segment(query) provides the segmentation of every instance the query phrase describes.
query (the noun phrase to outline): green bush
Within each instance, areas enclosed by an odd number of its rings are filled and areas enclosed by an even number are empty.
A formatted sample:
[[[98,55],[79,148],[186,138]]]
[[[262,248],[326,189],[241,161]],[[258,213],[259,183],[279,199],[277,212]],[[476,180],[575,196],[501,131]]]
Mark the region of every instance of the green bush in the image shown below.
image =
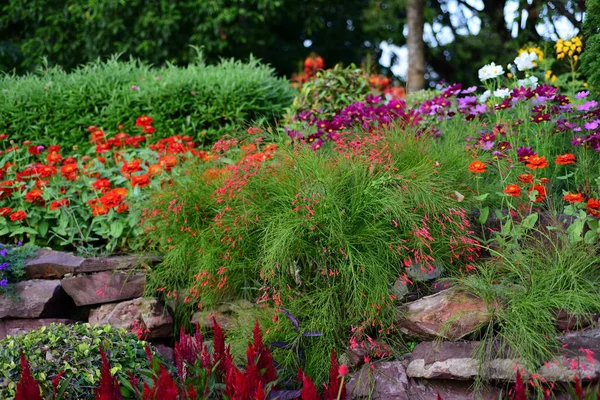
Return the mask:
[[[93,391],[89,388],[96,386],[100,377],[100,362],[99,347],[103,348],[108,356],[113,372],[121,385],[127,387],[128,377],[127,371],[131,370],[137,374],[151,376],[148,360],[145,352],[146,342],[138,340],[137,336],[122,329],[115,329],[108,325],[102,326],[91,326],[87,324],[65,325],[53,324],[24,334],[8,337],[0,341],[0,384],[0,397],[4,399],[14,397],[17,383],[21,370],[19,361],[22,350],[29,360],[34,378],[42,384],[45,393],[51,388],[51,380],[62,371],[66,371],[63,379],[69,380],[66,399],[93,399]]]
[[[311,151],[305,147],[282,150],[260,165],[253,164],[254,154],[235,162],[235,150],[229,150],[228,162],[214,161],[182,177],[167,190],[156,192],[146,204],[150,239],[164,246],[165,258],[162,266],[154,269],[149,278],[148,291],[177,292],[179,298],[186,298],[190,310],[200,304],[211,307],[234,298],[245,298],[287,309],[299,322],[298,339],[306,342],[304,368],[321,379],[327,370],[328,353],[333,346],[340,351],[346,348],[349,331],[354,327],[359,335],[387,331],[394,320],[395,301],[391,293],[393,283],[404,276],[408,267],[417,265],[426,270],[437,266],[456,274],[468,264],[464,256],[470,254],[468,226],[464,212],[452,193],[465,189],[460,183],[465,174],[461,170],[463,153],[462,146],[440,148],[428,138],[415,138],[413,130],[400,130],[391,131],[389,139],[378,141],[360,132],[352,143],[363,142],[361,149]],[[302,337],[302,332],[320,332],[312,337]],[[389,156],[370,158],[381,151]],[[206,179],[220,174],[223,179]]]
[[[253,58],[247,63],[227,59],[215,66],[207,65],[200,61],[185,68],[170,66],[157,69],[136,61],[123,62],[113,59],[105,63],[96,62],[81,67],[68,74],[56,67],[23,77],[8,75],[0,77],[0,132],[6,133],[15,141],[31,140],[51,144],[88,146],[87,126],[94,125],[113,130],[123,123],[126,130],[133,126],[136,118],[142,115],[150,115],[154,120],[155,136],[164,137],[174,134],[190,134],[209,143],[247,121],[272,121],[280,116],[291,102],[294,92],[286,81],[275,77],[272,69]]]
[[[586,18],[584,22],[583,28],[585,39],[585,49],[581,57],[582,63],[582,70],[588,79],[589,84],[594,88],[597,93],[600,89],[600,18],[600,0],[586,0]]]
[[[300,93],[295,98],[289,113],[290,118],[302,111],[322,111],[322,118],[328,118],[333,117],[337,111],[341,110],[345,107],[358,101],[363,101],[367,95],[371,92],[371,87],[365,72],[353,65],[345,68],[338,64],[334,68],[323,70],[317,72],[316,78],[308,82],[303,85]]]

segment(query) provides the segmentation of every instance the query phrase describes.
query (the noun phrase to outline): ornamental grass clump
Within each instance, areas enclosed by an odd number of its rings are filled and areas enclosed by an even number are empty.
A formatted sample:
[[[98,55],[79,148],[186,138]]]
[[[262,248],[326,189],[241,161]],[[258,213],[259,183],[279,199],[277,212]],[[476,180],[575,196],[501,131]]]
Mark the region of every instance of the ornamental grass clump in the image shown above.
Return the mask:
[[[464,210],[453,192],[464,189],[458,180],[465,175],[452,167],[460,164],[461,147],[443,149],[410,133],[363,132],[359,130],[338,138],[336,148],[316,152],[302,145],[287,149],[276,149],[274,145],[257,143],[234,144],[228,139],[217,144],[224,154],[182,177],[163,190],[155,192],[145,204],[144,221],[147,235],[165,250],[165,261],[149,275],[149,291],[158,290],[190,307],[213,307],[224,301],[242,298],[280,310],[271,330],[283,329],[293,321],[297,337],[287,335],[284,339],[293,342],[308,335],[312,339],[303,351],[302,363],[313,377],[321,378],[330,348],[345,349],[351,330],[358,337],[383,337],[394,331],[394,304],[398,301],[390,290],[395,281],[411,281],[406,271],[413,266],[426,272],[439,268],[455,274],[468,272],[479,251]],[[383,342],[375,346],[379,355],[389,354],[391,350]]]

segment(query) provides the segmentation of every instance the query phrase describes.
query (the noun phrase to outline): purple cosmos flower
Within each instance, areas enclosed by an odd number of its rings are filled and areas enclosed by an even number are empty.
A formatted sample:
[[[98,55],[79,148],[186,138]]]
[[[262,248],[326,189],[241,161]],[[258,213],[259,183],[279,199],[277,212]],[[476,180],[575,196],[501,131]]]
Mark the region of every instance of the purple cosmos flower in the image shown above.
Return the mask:
[[[462,94],[468,94],[473,93],[477,90],[477,86],[473,86],[461,91]]]
[[[475,96],[466,96],[468,97],[458,98],[457,100],[458,104],[458,108],[461,109],[469,107],[475,105],[477,102],[477,97]]]
[[[300,140],[304,138],[304,135],[301,133],[295,130],[291,130],[287,128],[285,128],[286,133],[290,138],[294,139],[298,139]]]
[[[571,141],[572,145],[576,146],[580,146],[584,144],[585,142],[585,138],[583,137],[577,136],[579,135],[574,135],[574,139]]]
[[[366,96],[365,101],[369,104],[379,104],[382,100],[381,96],[370,94]]]
[[[582,111],[588,111],[598,106],[598,102],[597,102],[593,100],[577,106],[577,110]]]
[[[575,96],[576,99],[582,99],[587,97],[590,93],[589,91],[579,91]]]
[[[480,149],[489,151],[489,150],[493,149],[495,143],[492,141],[486,141],[482,142],[479,142],[477,147],[481,148]]]
[[[586,122],[583,127],[587,130],[596,130],[600,124],[600,120],[597,119],[590,122]]]
[[[536,155],[536,154],[532,149],[531,147],[527,147],[523,146],[518,149],[517,150],[518,161],[521,162],[525,162],[531,157]]]

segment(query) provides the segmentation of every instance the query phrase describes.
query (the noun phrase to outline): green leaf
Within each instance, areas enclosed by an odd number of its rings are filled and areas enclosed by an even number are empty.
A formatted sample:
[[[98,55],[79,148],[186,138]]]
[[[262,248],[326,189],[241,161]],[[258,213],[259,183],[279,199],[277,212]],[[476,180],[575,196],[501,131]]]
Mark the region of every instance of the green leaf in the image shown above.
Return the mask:
[[[479,201],[482,201],[486,199],[489,195],[489,193],[485,193],[478,196],[475,196],[474,198]]]
[[[41,237],[45,237],[49,229],[49,224],[46,220],[40,222],[37,228],[37,231]]]
[[[584,235],[584,242],[587,244],[595,244],[598,240],[598,235],[596,231],[590,230]]]
[[[533,213],[526,217],[522,222],[522,226],[526,229],[532,229],[535,225],[538,219],[538,215],[537,213]]]
[[[477,220],[481,225],[485,224],[488,218],[489,214],[489,207],[485,207],[480,210],[480,214]]]
[[[119,221],[114,221],[110,226],[110,234],[115,238],[117,238],[121,236],[123,232],[124,228],[123,223]]]

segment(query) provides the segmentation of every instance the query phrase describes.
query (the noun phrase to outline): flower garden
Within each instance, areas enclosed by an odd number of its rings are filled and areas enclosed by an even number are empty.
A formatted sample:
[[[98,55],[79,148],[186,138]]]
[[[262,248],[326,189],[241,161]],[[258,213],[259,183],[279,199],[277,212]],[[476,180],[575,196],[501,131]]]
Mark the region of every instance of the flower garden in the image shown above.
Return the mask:
[[[124,92],[138,114],[118,118],[107,112],[81,113],[63,144],[59,133],[42,134],[25,119],[3,123],[0,150],[0,324],[26,319],[4,312],[29,295],[18,286],[38,280],[78,278],[77,268],[40,279],[29,270],[41,248],[92,259],[153,254],[160,261],[131,269],[144,275],[143,297],[158,299],[173,328],[158,340],[148,322],[125,321],[125,327],[91,323],[94,303],[73,298],[65,315],[70,324],[49,324],[0,340],[0,397],[22,399],[349,399],[360,398],[453,399],[600,398],[600,325],[600,106],[597,89],[584,82],[578,66],[583,44],[577,37],[556,42],[553,53],[537,47],[525,47],[508,67],[491,63],[479,68],[480,87],[441,83],[434,89],[409,94],[386,78],[352,66],[324,69],[322,57],[307,57],[303,72],[287,83],[257,62],[229,64],[211,73],[237,74],[234,70],[249,68],[265,86],[254,86],[236,77],[228,92],[243,91],[258,100],[240,105],[257,109],[240,116],[222,108],[223,121],[207,120],[197,129],[181,116],[188,105],[171,114],[143,90],[160,92],[158,74],[177,82],[175,67],[159,73],[144,69],[144,83],[126,82]],[[0,88],[14,98],[27,86],[45,83],[3,78]],[[209,99],[202,81],[184,93]],[[452,390],[434,385],[440,380],[453,382]],[[216,100],[214,111],[228,102],[225,96]],[[61,75],[65,88],[77,86]],[[47,307],[35,317],[48,318]]]

